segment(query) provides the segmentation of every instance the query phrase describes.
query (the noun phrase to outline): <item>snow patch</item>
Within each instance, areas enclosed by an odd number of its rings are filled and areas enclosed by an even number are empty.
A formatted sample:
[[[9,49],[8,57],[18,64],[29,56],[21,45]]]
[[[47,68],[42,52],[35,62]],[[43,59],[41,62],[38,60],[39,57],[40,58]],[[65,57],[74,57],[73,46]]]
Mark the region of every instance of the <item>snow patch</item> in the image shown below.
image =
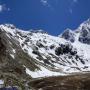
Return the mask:
[[[14,59],[16,57],[12,54],[9,55]]]
[[[27,67],[26,69],[26,73],[30,75],[34,78],[42,77],[55,76],[61,75],[65,75],[65,74],[58,72],[54,72],[47,69],[41,66],[40,65],[40,70],[32,71],[30,71]]]

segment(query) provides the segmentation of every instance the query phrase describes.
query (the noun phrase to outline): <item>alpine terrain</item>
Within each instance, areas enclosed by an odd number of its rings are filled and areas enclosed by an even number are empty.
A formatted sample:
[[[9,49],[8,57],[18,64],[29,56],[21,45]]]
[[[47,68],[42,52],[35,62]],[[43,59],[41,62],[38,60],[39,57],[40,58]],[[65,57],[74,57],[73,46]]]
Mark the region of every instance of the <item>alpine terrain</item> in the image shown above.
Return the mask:
[[[19,90],[90,90],[90,85],[89,87],[90,81],[90,73],[89,75],[90,67],[90,19],[88,19],[88,20],[84,22],[75,30],[67,29],[61,34],[57,36],[53,36],[42,30],[31,30],[29,31],[21,30],[17,28],[13,25],[12,24],[8,24],[0,25],[0,87],[7,87],[5,88],[13,87],[13,86]]]

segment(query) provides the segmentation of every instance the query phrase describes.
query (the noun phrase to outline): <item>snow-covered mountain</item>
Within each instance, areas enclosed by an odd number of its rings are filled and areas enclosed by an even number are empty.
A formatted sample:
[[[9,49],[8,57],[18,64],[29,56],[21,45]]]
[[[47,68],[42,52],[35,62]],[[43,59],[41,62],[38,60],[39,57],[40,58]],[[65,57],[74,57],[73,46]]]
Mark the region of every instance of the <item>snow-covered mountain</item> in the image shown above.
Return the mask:
[[[8,57],[8,63],[11,65],[7,66],[7,59],[6,62],[3,58],[1,61],[0,67],[5,67],[6,68],[12,72],[13,72],[14,65],[13,62],[16,62],[15,66],[17,69],[16,71],[18,72],[22,72],[19,68],[23,68],[23,73],[29,75],[34,78],[39,77],[49,76],[56,75],[64,75],[69,73],[78,72],[90,71],[90,19],[89,19],[83,23],[75,30],[66,29],[63,33],[58,36],[54,36],[50,35],[42,30],[33,30],[27,31],[21,30],[10,24],[0,25],[0,42],[1,42],[0,46],[1,50],[0,57],[1,58],[3,50],[4,50],[7,55],[6,58]],[[18,68],[16,67],[17,63],[19,65]],[[3,46],[4,48],[4,49],[2,48]],[[5,68],[1,68],[3,69]]]

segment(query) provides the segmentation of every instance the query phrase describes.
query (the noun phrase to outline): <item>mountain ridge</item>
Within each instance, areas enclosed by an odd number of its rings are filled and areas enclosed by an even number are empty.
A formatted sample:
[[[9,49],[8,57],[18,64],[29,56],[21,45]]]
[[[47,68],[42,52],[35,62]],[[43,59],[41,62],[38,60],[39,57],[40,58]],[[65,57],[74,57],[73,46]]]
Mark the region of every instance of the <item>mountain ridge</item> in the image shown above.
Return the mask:
[[[10,24],[0,25],[0,46],[1,50],[0,57],[1,59],[0,72],[2,72],[4,76],[3,76],[5,79],[6,75],[7,73],[8,75],[8,77],[7,76],[6,81],[9,76],[10,77],[9,73],[11,73],[11,76],[15,75],[14,78],[17,78],[15,79],[19,80],[18,76],[21,76],[21,80],[23,87],[25,83],[22,82],[27,82],[27,79],[42,77],[54,76],[61,75],[68,75],[74,73],[80,73],[89,72],[90,70],[90,55],[89,57],[90,51],[90,21],[88,20],[87,20],[78,27],[77,29],[73,31],[69,29],[65,30],[62,34],[58,36],[54,36],[50,35],[46,32],[41,30],[31,31],[24,31],[17,28],[14,25]],[[15,82],[17,81],[12,81]],[[23,79],[24,77],[24,80]]]

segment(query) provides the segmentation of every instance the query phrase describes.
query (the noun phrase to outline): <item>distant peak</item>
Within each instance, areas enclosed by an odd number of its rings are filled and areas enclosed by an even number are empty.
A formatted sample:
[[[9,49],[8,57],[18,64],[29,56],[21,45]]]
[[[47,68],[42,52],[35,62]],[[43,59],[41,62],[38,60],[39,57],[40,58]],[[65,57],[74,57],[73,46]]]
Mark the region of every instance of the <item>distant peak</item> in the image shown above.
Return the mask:
[[[14,29],[17,28],[12,24],[5,24],[3,25],[9,28]]]
[[[62,38],[63,38],[69,41],[74,42],[75,40],[75,35],[73,31],[71,29],[67,28],[61,35],[58,36]]]
[[[35,33],[37,33],[48,34],[47,32],[40,29],[41,30],[30,30],[30,32]]]
[[[84,28],[90,28],[90,17],[89,19],[85,21],[81,24],[80,25],[78,29],[78,30],[82,30]]]
[[[4,28],[4,27],[12,29],[13,29],[17,28],[12,24],[1,24],[0,27]]]
[[[67,28],[64,32],[73,32],[71,29]]]
[[[90,24],[90,17],[86,22]]]
[[[58,35],[59,37],[63,37],[61,36],[65,33],[72,33],[74,32],[70,29],[68,28],[65,30],[64,31],[62,34]]]

